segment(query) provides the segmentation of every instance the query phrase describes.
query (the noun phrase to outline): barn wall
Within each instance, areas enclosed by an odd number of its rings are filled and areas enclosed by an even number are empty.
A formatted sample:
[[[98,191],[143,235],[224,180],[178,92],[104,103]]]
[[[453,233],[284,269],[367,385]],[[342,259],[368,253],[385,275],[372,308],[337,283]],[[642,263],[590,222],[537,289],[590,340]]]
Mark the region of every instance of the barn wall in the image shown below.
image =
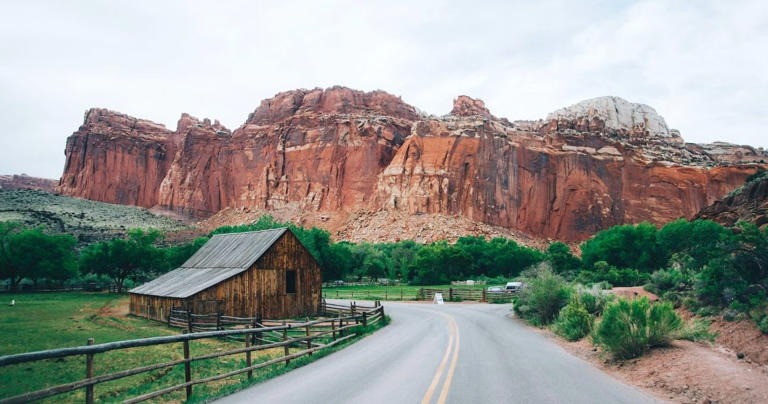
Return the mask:
[[[287,230],[250,269],[196,294],[185,300],[143,295],[131,294],[130,313],[137,315],[166,322],[168,313],[172,307],[185,307],[196,313],[205,313],[220,312],[226,315],[247,317],[260,316],[267,319],[278,319],[314,315],[319,313],[322,297],[321,293],[322,281],[321,269],[314,258],[291,232]],[[296,294],[286,294],[286,270],[297,270]]]
[[[291,232],[286,232],[272,246],[250,269],[191,297],[191,304],[196,307],[212,301],[219,301],[219,310],[225,314],[245,317],[258,316],[275,319],[312,315],[318,314],[321,302],[321,287],[322,283],[320,267],[311,255]],[[297,270],[297,294],[285,294],[285,279],[287,270]]]
[[[184,303],[182,299],[135,294],[130,294],[130,302],[129,311],[131,314],[156,320],[163,321],[167,321],[171,308],[176,307],[184,307]]]

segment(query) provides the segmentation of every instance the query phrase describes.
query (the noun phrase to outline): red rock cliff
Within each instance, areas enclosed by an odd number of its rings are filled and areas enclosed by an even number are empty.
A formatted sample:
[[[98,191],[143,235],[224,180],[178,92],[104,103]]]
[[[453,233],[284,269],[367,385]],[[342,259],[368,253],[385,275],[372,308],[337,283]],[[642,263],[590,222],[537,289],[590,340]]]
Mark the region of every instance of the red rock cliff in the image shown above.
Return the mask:
[[[397,97],[380,91],[367,93],[340,87],[327,89],[299,90],[281,93],[261,103],[242,126],[231,132],[218,123],[183,115],[174,131],[150,122],[99,109],[89,110],[81,127],[67,140],[67,161],[59,190],[65,194],[108,202],[167,208],[204,218],[224,208],[290,212],[297,216],[314,211],[323,217],[360,212],[390,212],[393,222],[403,215],[430,214],[459,217],[521,231],[536,237],[577,241],[611,225],[648,220],[656,224],[691,215],[742,184],[745,178],[756,171],[755,162],[765,157],[762,150],[738,148],[739,155],[724,152],[714,157],[705,146],[684,144],[676,131],[670,130],[653,109],[612,97],[590,100],[551,114],[546,120],[510,122],[493,116],[481,101],[462,96],[455,100],[452,114],[440,118],[423,116]]]

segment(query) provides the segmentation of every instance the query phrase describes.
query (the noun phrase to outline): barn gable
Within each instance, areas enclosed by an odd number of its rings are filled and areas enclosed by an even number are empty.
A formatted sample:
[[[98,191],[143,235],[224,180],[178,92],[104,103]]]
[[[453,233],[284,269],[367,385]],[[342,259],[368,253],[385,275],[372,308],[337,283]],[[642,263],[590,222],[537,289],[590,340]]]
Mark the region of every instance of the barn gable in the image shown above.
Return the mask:
[[[251,232],[220,234],[215,235],[180,267],[129,291],[134,294],[179,298],[186,298],[239,274],[249,269],[288,229],[283,228]]]

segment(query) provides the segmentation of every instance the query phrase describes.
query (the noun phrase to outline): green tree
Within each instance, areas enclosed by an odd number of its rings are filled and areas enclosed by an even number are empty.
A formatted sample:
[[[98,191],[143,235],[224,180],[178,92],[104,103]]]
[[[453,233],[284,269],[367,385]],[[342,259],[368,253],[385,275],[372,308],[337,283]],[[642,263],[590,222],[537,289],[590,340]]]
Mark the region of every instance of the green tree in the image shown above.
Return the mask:
[[[657,228],[646,221],[635,226],[631,225],[616,226],[598,233],[591,239],[581,244],[582,262],[586,268],[592,268],[597,261],[605,261],[610,265],[619,268],[635,268],[643,272],[651,272],[662,267],[666,264],[666,256],[664,251],[657,242],[656,234]]]
[[[567,272],[575,271],[579,269],[581,265],[581,263],[579,259],[573,255],[569,247],[564,243],[558,241],[551,244],[548,248],[546,254],[547,258],[550,262],[554,271],[561,274]]]
[[[126,279],[139,280],[144,278],[155,272],[161,272],[167,268],[163,251],[154,245],[162,238],[162,234],[158,230],[152,229],[146,231],[141,229],[133,229],[128,231],[128,238],[118,238],[89,245],[81,252],[80,259],[81,269],[86,272],[105,275],[112,279],[118,293],[122,292]]]
[[[65,234],[48,234],[41,228],[28,229],[22,227],[19,223],[7,222],[0,222],[0,278],[10,279],[12,289],[16,289],[22,278],[29,278],[37,284],[38,280],[42,278],[61,281],[76,276],[77,272],[77,262],[74,254],[75,238]]]

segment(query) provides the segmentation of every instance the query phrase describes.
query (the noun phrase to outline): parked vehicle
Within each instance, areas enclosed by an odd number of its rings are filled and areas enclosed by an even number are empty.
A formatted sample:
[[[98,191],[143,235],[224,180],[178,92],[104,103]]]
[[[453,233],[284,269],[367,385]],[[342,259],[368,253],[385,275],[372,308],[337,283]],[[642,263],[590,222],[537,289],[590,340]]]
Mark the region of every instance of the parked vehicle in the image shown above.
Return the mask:
[[[487,288],[487,293],[490,294],[501,294],[505,292],[505,290],[503,287],[499,286],[493,286]]]
[[[507,293],[517,293],[523,287],[523,283],[521,282],[508,282],[506,285],[505,289]]]

